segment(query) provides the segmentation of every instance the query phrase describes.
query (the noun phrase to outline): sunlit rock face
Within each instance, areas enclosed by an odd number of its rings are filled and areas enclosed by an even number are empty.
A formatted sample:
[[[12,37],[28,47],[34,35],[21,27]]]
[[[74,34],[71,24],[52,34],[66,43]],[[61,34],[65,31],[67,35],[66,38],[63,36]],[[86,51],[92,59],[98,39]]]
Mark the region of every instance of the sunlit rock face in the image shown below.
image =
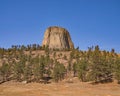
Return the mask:
[[[42,44],[42,46],[47,46],[51,49],[73,49],[74,48],[74,44],[72,42],[69,32],[64,28],[59,27],[55,26],[54,26],[47,28],[44,34],[44,38]]]

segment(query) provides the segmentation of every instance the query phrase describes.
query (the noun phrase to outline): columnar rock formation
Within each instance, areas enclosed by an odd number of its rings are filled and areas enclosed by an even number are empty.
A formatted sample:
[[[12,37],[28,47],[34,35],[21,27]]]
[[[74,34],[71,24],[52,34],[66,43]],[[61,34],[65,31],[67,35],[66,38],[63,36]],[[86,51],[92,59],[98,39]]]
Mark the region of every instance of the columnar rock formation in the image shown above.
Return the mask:
[[[42,44],[42,46],[47,46],[51,49],[73,49],[74,47],[74,46],[71,39],[69,32],[65,29],[60,27],[54,26],[53,27],[49,27],[48,30],[47,28],[44,34],[44,38]]]

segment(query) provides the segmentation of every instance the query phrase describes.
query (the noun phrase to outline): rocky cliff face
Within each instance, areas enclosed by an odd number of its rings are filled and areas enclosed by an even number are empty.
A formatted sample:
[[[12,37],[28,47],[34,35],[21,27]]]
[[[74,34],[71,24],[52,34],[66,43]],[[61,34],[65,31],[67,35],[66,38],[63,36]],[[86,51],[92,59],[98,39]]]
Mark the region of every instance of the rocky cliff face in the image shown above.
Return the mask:
[[[73,49],[74,47],[73,42],[72,44],[71,38],[69,32],[65,29],[60,27],[54,26],[53,27],[49,27],[45,32],[44,34],[44,38],[42,44],[42,46],[49,46],[49,48],[54,49]]]

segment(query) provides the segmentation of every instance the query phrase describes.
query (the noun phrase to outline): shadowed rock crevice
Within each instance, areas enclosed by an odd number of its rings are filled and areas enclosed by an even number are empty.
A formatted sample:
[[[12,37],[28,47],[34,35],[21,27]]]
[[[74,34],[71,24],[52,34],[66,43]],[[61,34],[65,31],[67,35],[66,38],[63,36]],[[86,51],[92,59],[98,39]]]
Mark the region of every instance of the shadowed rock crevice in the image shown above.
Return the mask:
[[[59,27],[55,26],[47,28],[44,34],[44,38],[42,44],[42,46],[49,46],[50,49],[73,49],[74,48],[74,44],[72,42],[69,32],[64,28]]]

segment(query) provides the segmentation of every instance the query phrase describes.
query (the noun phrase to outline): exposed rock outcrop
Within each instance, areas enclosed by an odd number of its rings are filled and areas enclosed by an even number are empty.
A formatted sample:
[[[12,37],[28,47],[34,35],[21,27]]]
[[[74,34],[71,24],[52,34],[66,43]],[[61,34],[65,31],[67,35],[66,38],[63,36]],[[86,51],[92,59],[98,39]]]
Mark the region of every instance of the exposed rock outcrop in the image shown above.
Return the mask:
[[[59,27],[55,26],[51,27],[50,27],[45,31],[44,36],[44,38],[42,44],[42,46],[49,46],[50,49],[73,49],[74,48],[74,44],[72,42],[69,32],[64,28]]]

